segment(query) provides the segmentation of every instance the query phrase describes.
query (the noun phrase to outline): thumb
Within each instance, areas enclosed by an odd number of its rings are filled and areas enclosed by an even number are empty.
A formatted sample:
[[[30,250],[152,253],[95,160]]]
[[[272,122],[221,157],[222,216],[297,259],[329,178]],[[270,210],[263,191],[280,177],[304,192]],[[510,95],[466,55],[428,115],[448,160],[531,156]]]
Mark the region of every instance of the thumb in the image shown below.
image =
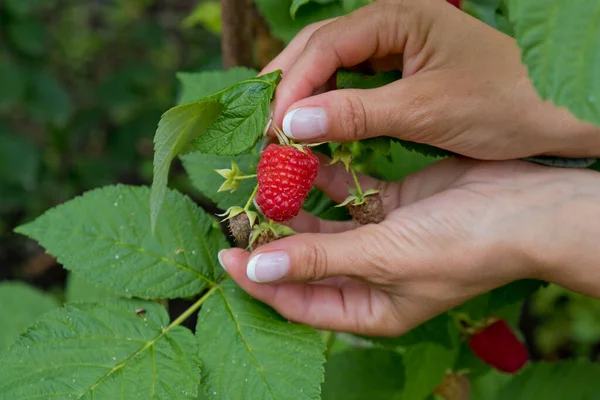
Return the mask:
[[[347,142],[378,136],[393,136],[400,132],[404,134],[411,125],[409,119],[417,113],[411,111],[423,101],[415,101],[415,92],[407,90],[407,81],[399,81],[380,88],[363,90],[359,89],[344,89],[331,91],[304,99],[293,104],[287,110],[282,123],[283,132],[290,138],[302,141],[324,141]]]
[[[376,276],[382,276],[380,269],[388,265],[390,261],[385,258],[391,255],[390,247],[394,241],[384,237],[384,229],[377,225],[368,225],[351,231],[332,234],[302,234],[278,240],[262,246],[250,256],[246,269],[247,276],[252,281],[261,283],[278,282],[312,282],[338,276],[348,276],[361,278],[367,280]]]

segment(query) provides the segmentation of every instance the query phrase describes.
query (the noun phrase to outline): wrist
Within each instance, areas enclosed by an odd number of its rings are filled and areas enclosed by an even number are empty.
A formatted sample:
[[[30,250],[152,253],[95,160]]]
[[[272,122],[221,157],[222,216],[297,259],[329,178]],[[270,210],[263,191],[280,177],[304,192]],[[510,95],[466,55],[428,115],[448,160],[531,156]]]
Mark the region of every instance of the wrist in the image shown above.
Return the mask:
[[[552,221],[548,225],[549,231],[539,238],[536,246],[530,248],[527,254],[533,265],[533,277],[555,283],[572,290],[600,298],[600,173],[589,171],[579,171],[591,179],[577,181],[575,185],[570,185],[571,193],[564,193],[561,199],[557,199],[549,217]]]
[[[545,102],[538,105],[537,111],[530,114],[534,118],[529,120],[531,129],[535,129],[543,135],[539,140],[544,140],[547,144],[544,155],[574,158],[600,158],[600,127],[584,121],[580,120],[571,114],[567,109],[557,107],[549,102]]]

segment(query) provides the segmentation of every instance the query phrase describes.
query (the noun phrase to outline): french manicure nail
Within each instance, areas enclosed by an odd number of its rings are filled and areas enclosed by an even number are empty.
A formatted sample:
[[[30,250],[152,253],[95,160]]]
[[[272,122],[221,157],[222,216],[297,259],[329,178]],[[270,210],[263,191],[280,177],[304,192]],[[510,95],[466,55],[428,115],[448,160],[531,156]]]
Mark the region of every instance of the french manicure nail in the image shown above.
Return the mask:
[[[226,269],[226,268],[222,260],[222,255],[225,250],[226,249],[223,249],[218,252],[217,257],[220,265],[225,271]]]
[[[249,279],[255,282],[264,283],[272,282],[280,279],[286,276],[290,266],[290,261],[288,255],[282,251],[274,251],[276,252],[262,253],[253,257],[249,262],[247,266],[247,275]]]
[[[327,133],[328,123],[327,116],[324,109],[320,107],[308,107],[306,108],[298,108],[291,111],[285,115],[283,122],[283,132],[289,137],[295,139],[311,139],[323,136]]]

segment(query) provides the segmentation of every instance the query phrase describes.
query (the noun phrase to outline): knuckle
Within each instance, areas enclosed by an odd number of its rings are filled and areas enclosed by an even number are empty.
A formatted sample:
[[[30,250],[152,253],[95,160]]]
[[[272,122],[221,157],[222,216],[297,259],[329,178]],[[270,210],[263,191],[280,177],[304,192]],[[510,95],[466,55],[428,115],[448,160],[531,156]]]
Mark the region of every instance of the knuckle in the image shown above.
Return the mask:
[[[328,277],[328,259],[326,250],[318,243],[312,243],[305,248],[304,253],[304,264],[307,269],[307,274],[306,278],[310,281],[318,281]]]
[[[315,22],[306,26],[299,32],[298,36],[309,36],[309,39],[320,27],[324,26],[322,22]]]
[[[429,139],[430,132],[435,132],[432,128],[432,116],[436,122],[440,120],[440,115],[441,106],[439,96],[437,97],[425,90],[415,90],[410,97],[410,105],[405,108],[402,117],[398,122],[396,128],[410,136],[415,136],[422,140]]]
[[[358,253],[363,261],[360,265],[361,271],[355,271],[358,273],[364,273],[368,270],[368,276],[365,277],[372,283],[378,285],[383,285],[390,284],[394,278],[391,274],[391,269],[395,252],[394,249],[395,245],[390,237],[390,233],[383,223],[376,225],[366,225],[360,228],[362,235],[369,240],[363,240],[361,248]],[[359,265],[353,262],[353,265]]]
[[[347,96],[345,96],[340,120],[341,128],[345,135],[349,141],[357,141],[364,138],[367,132],[367,117],[364,105],[358,94],[354,91],[349,91]]]
[[[327,32],[329,31],[329,25],[325,25],[317,28],[310,37],[307,42],[306,47],[308,49],[312,49],[316,51],[325,50],[326,45],[328,36],[329,36]]]

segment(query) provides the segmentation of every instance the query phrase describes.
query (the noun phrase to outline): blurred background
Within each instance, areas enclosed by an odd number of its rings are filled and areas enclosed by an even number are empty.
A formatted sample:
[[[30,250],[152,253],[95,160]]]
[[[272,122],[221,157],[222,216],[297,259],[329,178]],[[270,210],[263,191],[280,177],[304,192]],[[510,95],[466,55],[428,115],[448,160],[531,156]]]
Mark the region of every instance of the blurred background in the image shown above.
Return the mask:
[[[161,113],[174,105],[177,91],[176,72],[221,68],[218,3],[206,2],[201,10],[202,19],[194,18],[195,0],[5,0],[0,3],[0,263],[0,278],[32,280],[48,289],[60,282],[60,276],[48,278],[46,272],[64,274],[61,268],[53,268],[53,260],[43,255],[34,244],[11,232],[21,222],[35,217],[50,207],[63,202],[89,189],[113,183],[146,184],[151,183],[152,139]]]
[[[90,189],[118,182],[145,186],[151,182],[153,137],[160,115],[176,103],[178,91],[176,73],[182,71],[218,70],[223,68],[221,49],[221,9],[218,1],[167,0],[4,0],[0,2],[0,281],[23,282],[30,289],[56,302],[104,295],[83,284],[68,286],[71,279],[55,260],[33,242],[13,233],[14,227],[39,215],[46,210]],[[534,358],[550,360],[579,356],[597,359],[600,348],[600,302],[551,285],[539,292],[525,304],[521,319],[521,326]],[[257,68],[263,66],[281,47],[281,42],[265,33],[266,27],[258,22],[263,36]],[[172,180],[174,186],[185,187],[187,181],[178,178],[177,164]],[[0,349],[10,341],[0,336]],[[0,310],[9,304],[0,302]],[[291,34],[282,32],[283,40]],[[282,9],[287,13],[288,3]]]

